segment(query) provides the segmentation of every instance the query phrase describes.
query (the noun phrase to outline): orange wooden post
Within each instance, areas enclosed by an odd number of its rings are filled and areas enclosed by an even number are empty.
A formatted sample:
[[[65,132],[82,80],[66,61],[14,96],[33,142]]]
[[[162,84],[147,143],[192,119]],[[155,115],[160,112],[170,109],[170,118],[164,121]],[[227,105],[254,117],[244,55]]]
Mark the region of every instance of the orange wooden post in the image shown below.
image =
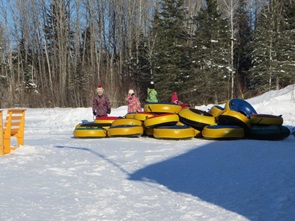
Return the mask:
[[[4,130],[3,136],[4,142],[4,146],[3,150],[4,154],[9,154],[11,150],[21,146],[24,145],[24,134],[25,114],[25,109],[8,109],[7,113],[6,122],[4,125],[5,129]],[[17,146],[15,147],[11,146],[11,137],[15,137],[17,141]]]
[[[11,149],[10,147],[11,133],[11,124],[12,112],[7,111],[8,115],[6,118],[6,123],[4,125],[4,131],[3,136],[4,142],[4,146],[3,150],[4,154],[9,154]]]
[[[4,111],[0,110],[0,156],[3,156],[4,154],[4,147],[3,132],[3,119],[2,112]]]

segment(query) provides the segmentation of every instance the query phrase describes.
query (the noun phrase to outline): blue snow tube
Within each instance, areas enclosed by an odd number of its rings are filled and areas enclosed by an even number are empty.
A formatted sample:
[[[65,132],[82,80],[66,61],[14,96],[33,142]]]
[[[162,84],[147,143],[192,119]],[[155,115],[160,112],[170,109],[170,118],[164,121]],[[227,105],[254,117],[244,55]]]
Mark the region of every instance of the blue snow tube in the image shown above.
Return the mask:
[[[252,107],[253,106],[246,101],[241,99],[235,98],[237,99],[232,99],[228,101],[225,107],[225,109],[228,109],[233,110],[239,112],[243,114],[249,118],[253,114],[257,114],[256,110]]]

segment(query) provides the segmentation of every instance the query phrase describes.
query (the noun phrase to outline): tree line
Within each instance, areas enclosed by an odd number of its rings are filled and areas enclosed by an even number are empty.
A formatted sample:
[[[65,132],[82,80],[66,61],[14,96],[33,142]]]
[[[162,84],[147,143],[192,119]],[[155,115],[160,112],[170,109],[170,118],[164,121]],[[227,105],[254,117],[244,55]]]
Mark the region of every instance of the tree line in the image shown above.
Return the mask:
[[[102,85],[110,98],[113,108],[125,104],[124,98],[129,88],[134,89],[143,103],[145,99],[147,86],[153,80],[161,102],[169,102],[172,91],[176,91],[183,102],[193,105],[224,102],[233,97],[248,98],[270,90],[278,89],[294,83],[295,71],[295,0],[205,0],[201,1],[189,0],[20,0],[10,1],[0,0],[0,107],[4,108],[17,106],[32,107],[90,107],[98,83]]]

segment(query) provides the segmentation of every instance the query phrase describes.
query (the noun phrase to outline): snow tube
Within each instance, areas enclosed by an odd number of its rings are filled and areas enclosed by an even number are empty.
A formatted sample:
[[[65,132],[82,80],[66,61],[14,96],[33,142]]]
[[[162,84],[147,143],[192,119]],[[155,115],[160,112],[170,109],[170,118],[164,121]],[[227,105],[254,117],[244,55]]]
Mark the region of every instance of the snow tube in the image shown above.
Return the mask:
[[[190,127],[186,125],[182,126],[178,126],[174,125],[176,126],[165,126],[155,127],[153,133],[153,134],[155,138],[164,139],[187,139],[195,137],[195,132],[194,128]]]
[[[147,118],[144,122],[144,126],[148,128],[149,127],[161,126],[168,125],[175,125],[179,120],[179,116],[176,114],[161,114],[151,117]]]
[[[111,125],[112,127],[117,126],[129,125],[133,125],[142,126],[142,121],[134,119],[119,118],[119,119],[114,120]]]
[[[195,132],[195,137],[201,137],[202,135],[201,136],[201,131],[194,128],[193,128]],[[179,121],[179,122],[176,123],[176,126],[189,126],[185,124]]]
[[[100,118],[96,118],[94,121],[94,123],[95,123],[107,126],[111,126],[112,122],[118,119],[120,117],[98,117]]]
[[[127,119],[134,119],[134,117],[136,113],[137,112],[128,112],[124,117]]]
[[[227,110],[232,110],[243,113],[243,114],[249,118],[251,114],[257,114],[256,110],[246,101],[241,99],[230,99],[226,104],[224,109]]]
[[[134,119],[138,120],[143,121],[148,118],[153,116],[156,115],[150,112],[133,112],[131,113],[127,113],[125,116],[125,118],[130,119]]]
[[[202,136],[207,139],[239,139],[244,138],[245,135],[244,130],[243,128],[238,126],[224,125],[214,125],[210,126],[211,125],[204,127],[204,129],[202,131]]]
[[[142,126],[134,125],[121,125],[119,126],[113,126],[108,129],[108,136],[111,137],[128,137],[141,136],[143,133],[143,128]]]
[[[283,123],[283,119],[281,115],[277,116],[276,115],[260,114],[253,114],[251,115],[250,116],[250,120],[252,125],[282,125]]]
[[[73,134],[75,138],[105,138],[107,135],[107,130],[100,125],[101,124],[91,123],[81,123],[76,126],[74,131]]]
[[[179,113],[181,123],[182,122],[200,131],[206,126],[209,125],[216,125],[215,118],[213,115],[207,112],[201,110],[190,108],[184,108],[186,109],[182,109]]]
[[[255,125],[251,127],[247,135],[247,138],[251,139],[266,140],[281,140],[286,138],[290,135],[290,131],[288,127],[278,125],[260,126],[257,126]]]
[[[161,113],[179,113],[181,111],[182,107],[176,104],[172,103],[148,103],[144,105],[144,112]]]
[[[243,128],[247,131],[250,128],[251,124],[250,119],[248,118],[243,114],[239,112],[232,110],[224,110],[216,119],[218,125],[232,125],[239,126]]]
[[[213,115],[215,117],[216,117],[225,109],[220,106],[216,105],[214,107],[213,105],[209,111],[209,113]]]

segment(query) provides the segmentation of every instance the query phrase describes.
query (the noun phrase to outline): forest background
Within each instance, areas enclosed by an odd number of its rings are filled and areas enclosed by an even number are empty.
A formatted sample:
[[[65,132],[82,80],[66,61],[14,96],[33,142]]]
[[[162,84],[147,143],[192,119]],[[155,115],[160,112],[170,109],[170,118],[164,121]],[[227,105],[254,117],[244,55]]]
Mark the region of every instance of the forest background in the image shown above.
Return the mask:
[[[214,103],[220,103],[234,97],[249,98],[273,89],[279,89],[295,82],[295,0],[0,0],[0,108],[19,106],[30,107],[86,107],[90,106],[98,84],[102,84],[114,108],[125,104],[124,98],[131,87],[144,103],[147,85],[153,79],[160,101],[169,102],[172,91],[177,91],[180,100],[191,105]]]

